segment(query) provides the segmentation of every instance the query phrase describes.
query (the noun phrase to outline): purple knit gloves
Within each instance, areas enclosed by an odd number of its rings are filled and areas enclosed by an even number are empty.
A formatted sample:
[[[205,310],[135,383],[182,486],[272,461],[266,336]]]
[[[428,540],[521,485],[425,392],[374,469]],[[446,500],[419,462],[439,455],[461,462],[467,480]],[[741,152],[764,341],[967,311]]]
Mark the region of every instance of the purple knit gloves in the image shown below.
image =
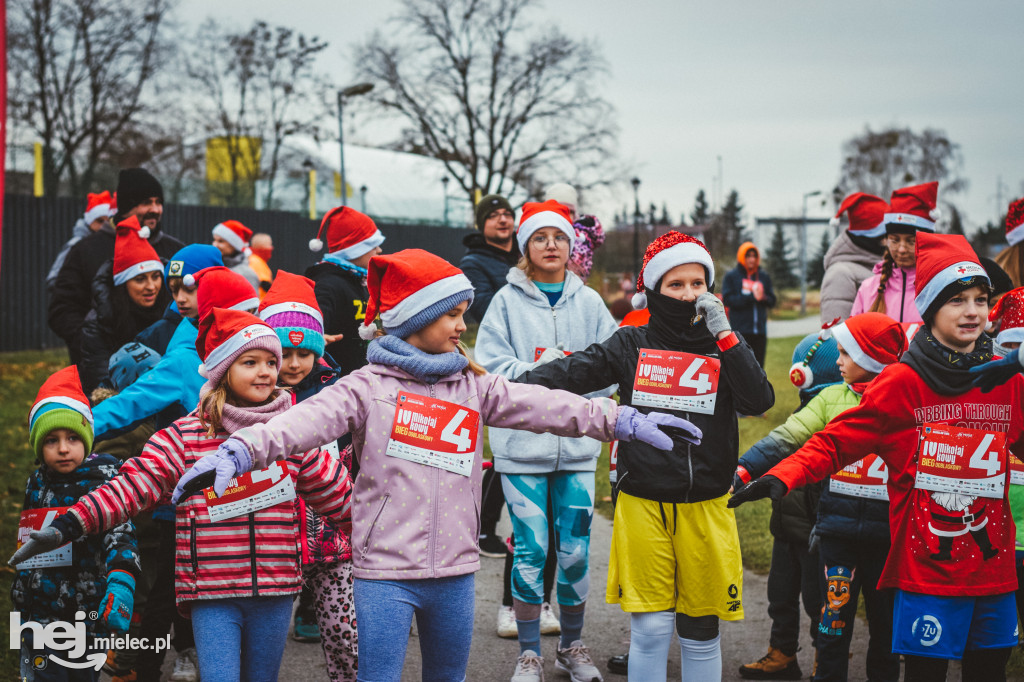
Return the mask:
[[[182,476],[175,488],[171,501],[176,504],[180,499],[211,485],[219,498],[226,489],[231,479],[251,470],[253,461],[249,448],[242,440],[232,437],[221,443],[216,452],[201,458]]]
[[[640,440],[662,450],[672,450],[673,444],[671,436],[664,431],[664,427],[674,428],[682,439],[694,445],[700,444],[702,436],[700,429],[690,422],[670,414],[659,412],[641,413],[631,406],[620,406],[615,426],[615,437],[622,441]]]

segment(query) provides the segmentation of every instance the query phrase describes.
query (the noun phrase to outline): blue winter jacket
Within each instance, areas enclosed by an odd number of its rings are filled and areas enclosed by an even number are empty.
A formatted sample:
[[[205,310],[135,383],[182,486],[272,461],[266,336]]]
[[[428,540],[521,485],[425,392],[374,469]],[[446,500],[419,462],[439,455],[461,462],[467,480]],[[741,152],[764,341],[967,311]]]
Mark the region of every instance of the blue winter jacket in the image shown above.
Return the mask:
[[[560,347],[567,351],[579,351],[609,338],[618,328],[599,294],[585,285],[575,274],[567,271],[563,292],[554,306],[521,269],[513,268],[507,272],[507,284],[495,294],[479,329],[474,353],[475,359],[489,371],[512,380],[534,366],[535,349]],[[488,434],[496,472],[513,474],[536,474],[557,471],[595,471],[602,443],[590,438],[573,438],[508,429],[489,428]],[[610,396],[617,387],[612,386],[586,397]]]
[[[167,350],[156,366],[141,376],[131,385],[116,395],[103,401],[93,409],[95,440],[99,441],[117,436],[134,428],[143,421],[155,416],[157,431],[192,411],[198,404],[199,392],[205,380],[198,372],[201,361],[195,347],[197,328],[192,319],[182,319],[167,346]]]

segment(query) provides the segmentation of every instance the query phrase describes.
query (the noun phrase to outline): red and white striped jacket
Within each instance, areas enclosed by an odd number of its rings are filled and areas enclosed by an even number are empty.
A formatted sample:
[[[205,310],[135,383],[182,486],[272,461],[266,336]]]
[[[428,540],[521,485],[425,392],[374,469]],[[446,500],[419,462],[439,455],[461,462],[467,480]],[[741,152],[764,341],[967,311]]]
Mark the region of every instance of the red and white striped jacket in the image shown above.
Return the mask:
[[[176,507],[175,589],[178,609],[187,616],[191,600],[236,597],[295,595],[301,588],[299,522],[294,501],[288,501],[239,517],[216,522],[209,517],[205,495],[192,495]],[[117,477],[83,498],[71,508],[88,534],[111,527],[167,500],[184,471],[205,455],[213,453],[230,434],[222,430],[210,438],[194,412],[153,435],[141,455],[124,462]],[[350,510],[352,482],[347,469],[337,460],[315,449],[280,460],[293,480],[297,493],[315,510],[339,526],[345,533],[351,533]]]

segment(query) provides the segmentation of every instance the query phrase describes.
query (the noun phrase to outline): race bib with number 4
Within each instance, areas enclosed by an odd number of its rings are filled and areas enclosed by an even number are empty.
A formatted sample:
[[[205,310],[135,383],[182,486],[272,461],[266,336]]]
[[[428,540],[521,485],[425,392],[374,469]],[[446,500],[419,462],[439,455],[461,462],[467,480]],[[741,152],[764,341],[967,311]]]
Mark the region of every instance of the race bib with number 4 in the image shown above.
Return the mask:
[[[56,507],[25,510],[21,512],[17,540],[18,549],[29,539],[31,532],[48,527],[60,515],[66,512],[69,507]],[[56,549],[36,555],[16,565],[16,570],[72,566],[72,544],[68,543]]]
[[[633,390],[632,404],[662,409],[693,412],[705,414],[714,414],[721,364],[718,359],[690,353],[661,350],[640,349]]]
[[[222,521],[274,506],[294,499],[296,495],[294,485],[286,466],[279,462],[275,462],[266,468],[246,473],[232,480],[222,496],[218,498],[212,487],[204,489],[209,517],[214,521]]]
[[[877,455],[871,454],[837,472],[831,476],[829,486],[831,492],[856,497],[889,501],[887,488],[888,472],[886,465]]]
[[[389,456],[445,470],[468,477],[473,471],[479,426],[479,413],[466,407],[442,400],[399,391],[391,434],[385,454]]]
[[[925,423],[922,428],[915,483],[916,488],[940,492],[948,492],[971,496],[1001,499],[1004,495],[1007,472],[1006,437],[1004,433],[970,429],[935,423]]]

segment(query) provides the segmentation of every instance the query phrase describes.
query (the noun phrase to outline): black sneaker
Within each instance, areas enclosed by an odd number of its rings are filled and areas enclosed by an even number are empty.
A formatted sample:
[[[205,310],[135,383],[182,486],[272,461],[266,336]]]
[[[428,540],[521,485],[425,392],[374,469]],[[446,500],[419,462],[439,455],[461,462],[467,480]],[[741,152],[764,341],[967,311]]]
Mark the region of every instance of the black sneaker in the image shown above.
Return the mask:
[[[503,539],[496,535],[487,535],[480,537],[479,542],[480,555],[493,558],[503,558],[509,554],[507,546]]]
[[[627,653],[610,657],[607,663],[607,669],[614,674],[623,675],[628,675],[628,660],[629,654]]]

